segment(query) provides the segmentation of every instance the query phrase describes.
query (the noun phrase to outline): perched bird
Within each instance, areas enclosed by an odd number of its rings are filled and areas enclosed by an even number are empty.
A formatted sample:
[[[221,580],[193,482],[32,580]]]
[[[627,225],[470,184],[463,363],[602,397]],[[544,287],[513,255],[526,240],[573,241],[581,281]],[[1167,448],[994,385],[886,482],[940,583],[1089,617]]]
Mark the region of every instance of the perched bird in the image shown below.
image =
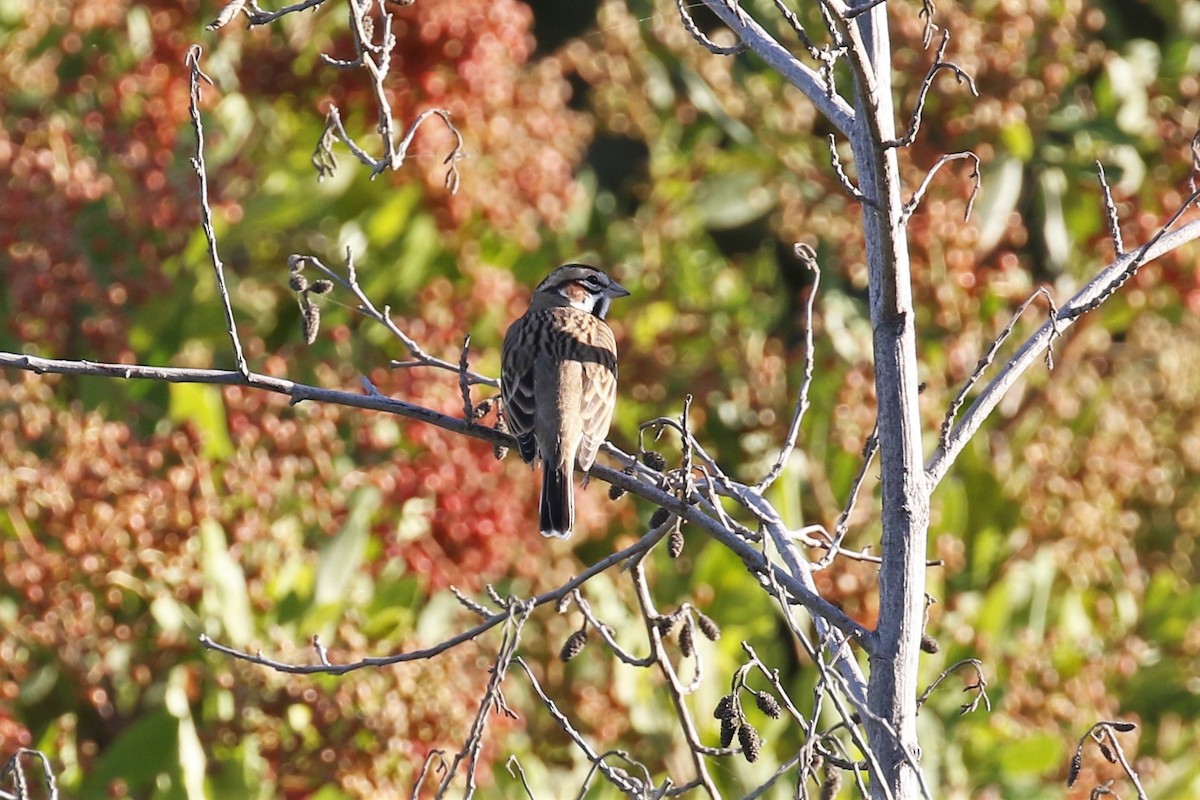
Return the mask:
[[[612,300],[630,293],[600,270],[582,264],[567,264],[552,271],[535,289],[528,311],[509,327],[503,344],[501,388],[505,418],[525,462],[531,463],[538,457],[543,463],[543,480],[540,503],[540,530],[546,536],[565,538],[571,534],[574,521],[573,472],[575,464],[586,473],[593,466],[599,447],[607,436],[616,400],[617,356],[613,333],[604,320]]]

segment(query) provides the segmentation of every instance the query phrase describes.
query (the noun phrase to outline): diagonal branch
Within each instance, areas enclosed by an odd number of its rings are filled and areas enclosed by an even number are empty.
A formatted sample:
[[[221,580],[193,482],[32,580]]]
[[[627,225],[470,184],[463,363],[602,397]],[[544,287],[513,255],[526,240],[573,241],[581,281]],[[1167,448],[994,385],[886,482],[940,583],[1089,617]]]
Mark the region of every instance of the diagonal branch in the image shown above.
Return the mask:
[[[848,134],[855,124],[855,111],[835,90],[832,85],[822,73],[809,67],[797,59],[760,25],[740,8],[733,0],[704,0],[705,4],[732,29],[745,44],[788,81],[803,92],[819,111],[843,134]]]
[[[994,340],[988,350],[979,360],[975,368],[948,408],[940,432],[939,443],[944,447],[948,443],[955,417],[965,402],[966,396],[982,377],[985,371],[993,362],[1000,348],[1012,333],[1019,319],[1038,297],[1044,297],[1049,307],[1049,323],[1051,327],[1051,336],[1047,342],[1046,357],[1047,369],[1053,369],[1052,348],[1053,340],[1062,334],[1058,327],[1059,311],[1048,289],[1044,286],[1039,288],[1027,298],[1015,312],[1006,326]]]
[[[1003,369],[984,390],[934,451],[926,464],[925,471],[932,488],[943,478],[963,449],[1006,394],[1030,366],[1038,360],[1055,337],[1065,331],[1083,314],[1095,308],[1125,283],[1142,265],[1177,249],[1189,242],[1200,239],[1200,220],[1189,223],[1179,230],[1168,232],[1169,227],[1196,199],[1198,193],[1193,193],[1184,205],[1148,243],[1119,257],[1088,283],[1060,309],[1053,323],[1048,321],[1029,337]]]

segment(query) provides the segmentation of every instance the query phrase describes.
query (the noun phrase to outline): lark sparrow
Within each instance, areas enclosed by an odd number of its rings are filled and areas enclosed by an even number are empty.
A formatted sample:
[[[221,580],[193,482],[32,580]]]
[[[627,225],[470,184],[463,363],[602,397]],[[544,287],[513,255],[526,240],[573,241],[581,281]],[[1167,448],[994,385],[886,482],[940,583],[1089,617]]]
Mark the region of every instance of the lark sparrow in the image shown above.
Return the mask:
[[[516,438],[522,458],[529,464],[539,457],[543,463],[543,480],[540,503],[540,528],[543,535],[562,538],[570,536],[574,524],[573,471],[576,463],[585,474],[593,466],[599,447],[607,436],[616,399],[617,355],[613,333],[604,321],[613,298],[628,296],[629,292],[598,269],[579,264],[568,264],[555,269],[535,289],[528,311],[509,327],[503,344],[501,390],[505,417],[510,431]]]

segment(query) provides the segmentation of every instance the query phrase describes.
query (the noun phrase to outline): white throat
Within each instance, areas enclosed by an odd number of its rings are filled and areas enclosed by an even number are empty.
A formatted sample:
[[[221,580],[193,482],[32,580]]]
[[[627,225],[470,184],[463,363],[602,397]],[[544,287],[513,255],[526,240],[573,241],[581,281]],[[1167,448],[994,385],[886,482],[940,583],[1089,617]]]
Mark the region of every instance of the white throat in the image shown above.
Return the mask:
[[[572,292],[570,287],[566,287],[559,292],[568,302],[571,307],[589,314],[593,314],[597,303],[598,296],[590,292]]]

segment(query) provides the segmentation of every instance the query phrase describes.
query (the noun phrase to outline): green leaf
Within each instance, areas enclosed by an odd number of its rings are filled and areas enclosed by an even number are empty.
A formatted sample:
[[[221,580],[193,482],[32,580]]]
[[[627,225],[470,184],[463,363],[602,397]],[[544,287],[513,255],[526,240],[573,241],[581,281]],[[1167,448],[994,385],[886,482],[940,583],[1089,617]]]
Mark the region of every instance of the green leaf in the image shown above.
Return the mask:
[[[164,699],[167,709],[178,721],[178,762],[181,775],[181,785],[188,800],[205,800],[204,780],[207,770],[207,757],[198,734],[188,698],[188,667],[178,666],[171,671]]]
[[[332,606],[340,607],[347,599],[351,585],[362,564],[366,552],[371,522],[381,503],[381,495],[376,489],[361,489],[350,499],[350,513],[342,530],[322,549],[315,580],[315,604],[317,608]]]
[[[1061,737],[1048,733],[1034,733],[1005,741],[999,745],[998,762],[1003,773],[1008,776],[1031,775],[1040,775],[1055,769],[1063,764],[1066,755]]]
[[[240,564],[230,555],[224,531],[215,520],[205,519],[200,526],[201,559],[205,590],[203,604],[207,614],[220,620],[225,637],[235,646],[245,645],[250,641],[253,632],[252,617],[245,576]]]
[[[169,387],[169,417],[174,422],[191,422],[202,435],[204,457],[212,460],[224,460],[233,454],[234,448],[227,429],[224,402],[218,387],[210,385],[172,383]]]
[[[123,731],[119,737],[99,755],[79,792],[80,797],[107,797],[107,786],[118,778],[125,783],[130,796],[142,796],[142,790],[152,784],[160,774],[177,772],[178,721],[164,709],[159,709],[143,716]]]

